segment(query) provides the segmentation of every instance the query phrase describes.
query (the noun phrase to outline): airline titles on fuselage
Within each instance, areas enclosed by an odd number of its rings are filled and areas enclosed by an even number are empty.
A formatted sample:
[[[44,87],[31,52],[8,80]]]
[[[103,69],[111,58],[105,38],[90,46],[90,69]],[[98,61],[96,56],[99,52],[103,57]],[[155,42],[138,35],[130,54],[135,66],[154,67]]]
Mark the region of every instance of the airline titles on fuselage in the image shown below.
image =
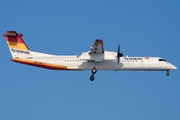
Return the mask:
[[[14,54],[14,52],[19,53],[26,54],[30,54],[30,52],[25,50],[20,50],[14,49],[12,48],[11,50]]]
[[[143,58],[124,58],[124,60],[143,60]]]

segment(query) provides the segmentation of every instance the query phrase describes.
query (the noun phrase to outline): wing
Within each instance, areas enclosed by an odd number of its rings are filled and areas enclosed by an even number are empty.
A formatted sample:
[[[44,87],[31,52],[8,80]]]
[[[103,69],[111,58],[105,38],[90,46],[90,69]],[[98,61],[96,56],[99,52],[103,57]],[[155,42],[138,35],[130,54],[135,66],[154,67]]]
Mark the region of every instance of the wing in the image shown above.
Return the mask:
[[[94,43],[91,47],[89,53],[90,54],[103,54],[104,52],[103,41],[100,39],[96,39]]]

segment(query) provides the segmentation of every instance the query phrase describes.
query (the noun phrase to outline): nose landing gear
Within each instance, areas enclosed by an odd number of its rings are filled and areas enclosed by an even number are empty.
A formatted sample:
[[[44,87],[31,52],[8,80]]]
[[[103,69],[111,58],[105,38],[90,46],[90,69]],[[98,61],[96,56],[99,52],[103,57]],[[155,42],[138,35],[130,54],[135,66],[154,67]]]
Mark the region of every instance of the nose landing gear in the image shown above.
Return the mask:
[[[170,74],[169,70],[167,70],[166,75],[167,76],[171,75]]]

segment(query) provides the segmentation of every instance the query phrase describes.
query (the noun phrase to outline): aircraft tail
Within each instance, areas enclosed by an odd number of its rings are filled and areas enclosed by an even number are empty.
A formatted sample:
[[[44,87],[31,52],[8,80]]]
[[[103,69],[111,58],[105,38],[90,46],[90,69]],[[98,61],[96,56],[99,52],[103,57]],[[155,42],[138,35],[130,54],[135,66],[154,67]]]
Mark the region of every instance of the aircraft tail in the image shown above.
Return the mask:
[[[11,54],[13,58],[24,57],[30,56],[30,51],[26,44],[25,43],[22,38],[23,35],[21,34],[16,33],[16,31],[6,31],[8,32],[2,35],[5,37],[5,38],[8,46],[10,50]]]

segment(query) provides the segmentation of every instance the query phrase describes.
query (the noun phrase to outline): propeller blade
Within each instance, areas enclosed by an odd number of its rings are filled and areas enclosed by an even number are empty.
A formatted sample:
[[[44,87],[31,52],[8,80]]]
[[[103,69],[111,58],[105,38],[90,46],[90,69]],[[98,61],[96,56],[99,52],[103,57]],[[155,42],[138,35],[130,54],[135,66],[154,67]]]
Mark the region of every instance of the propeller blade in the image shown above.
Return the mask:
[[[119,56],[118,58],[118,66],[119,64]]]
[[[117,56],[118,64],[119,66],[119,63],[120,57],[124,56],[122,55],[124,54],[120,53],[120,45],[118,44]]]
[[[120,45],[118,43],[118,53],[120,53]]]
[[[118,43],[118,49],[117,54],[118,64],[119,66],[119,59],[120,55],[119,57],[120,53],[120,45]]]

